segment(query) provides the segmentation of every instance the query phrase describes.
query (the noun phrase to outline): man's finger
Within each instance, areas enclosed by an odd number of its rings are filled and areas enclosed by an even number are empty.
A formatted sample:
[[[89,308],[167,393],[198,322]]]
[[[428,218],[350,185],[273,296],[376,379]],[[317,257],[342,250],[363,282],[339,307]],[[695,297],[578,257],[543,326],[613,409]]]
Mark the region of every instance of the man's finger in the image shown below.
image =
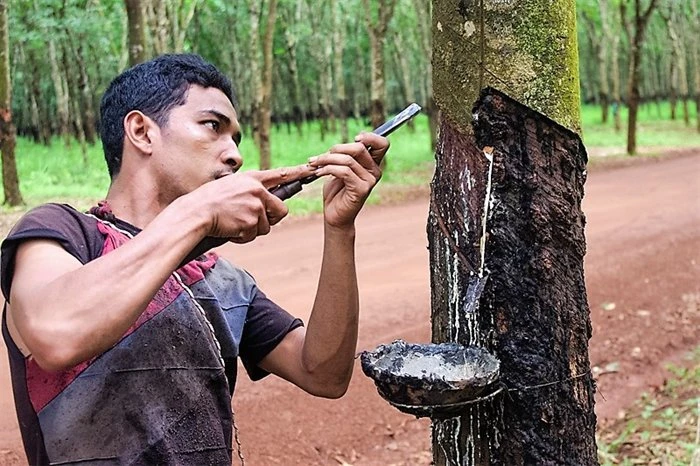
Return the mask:
[[[281,184],[297,180],[314,174],[315,169],[307,164],[290,167],[284,167],[267,170],[245,172],[261,182],[266,189],[272,188]]]
[[[389,148],[390,144],[386,138],[370,132],[362,132],[355,137],[355,142],[358,142],[369,148],[369,152],[376,163],[379,163]]]

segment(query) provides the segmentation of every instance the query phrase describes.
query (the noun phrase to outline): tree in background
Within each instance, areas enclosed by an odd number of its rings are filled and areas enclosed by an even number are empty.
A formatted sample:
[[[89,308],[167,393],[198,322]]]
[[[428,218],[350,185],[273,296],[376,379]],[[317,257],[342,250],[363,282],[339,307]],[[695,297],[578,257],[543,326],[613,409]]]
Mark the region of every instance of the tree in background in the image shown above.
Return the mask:
[[[688,102],[689,95],[688,88],[687,65],[685,45],[679,32],[686,26],[680,13],[684,6],[674,1],[671,1],[658,9],[660,14],[667,26],[667,33],[671,43],[671,119],[675,121],[677,98],[680,97],[683,111],[683,115],[686,125],[690,124]]]
[[[259,26],[263,12],[259,0],[248,0],[248,6],[251,27],[250,44],[252,56],[251,63],[251,76],[254,83],[254,91],[252,112],[253,136],[259,151],[261,169],[267,169],[271,167],[271,152],[270,143],[273,65],[273,43],[277,12],[277,0],[270,0],[265,16],[266,20],[266,26],[262,40],[262,51],[260,47]]]
[[[11,97],[11,85],[9,51],[8,16],[8,0],[0,0],[0,149],[2,153],[2,170],[4,193],[4,203],[10,206],[17,206],[23,204],[23,200],[20,191],[15,158],[15,128],[12,120]]]
[[[387,0],[379,2],[379,5],[375,8],[370,4],[369,0],[362,0],[363,10],[364,8],[367,29],[370,41],[370,60],[371,66],[370,115],[371,125],[376,128],[382,124],[386,117],[386,90],[384,61],[384,45],[389,23],[393,15],[397,0]],[[376,19],[374,17],[373,10],[377,10]]]
[[[700,133],[700,47],[692,47],[693,53],[693,63],[694,71],[695,91],[696,113],[696,124],[698,133]],[[692,15],[690,20],[691,28],[695,38],[700,37],[700,12],[698,8],[698,4],[691,2],[691,11]]]
[[[13,119],[19,135],[45,144],[58,135],[68,144],[77,140],[84,151],[95,138],[100,95],[111,79],[128,65],[131,51],[143,52],[144,58],[131,57],[132,62],[168,52],[189,51],[202,55],[232,78],[239,103],[236,108],[244,130],[260,138],[260,109],[262,105],[263,46],[269,2],[254,1],[253,15],[247,1],[153,0],[148,2],[127,0],[9,0]],[[336,120],[341,134],[332,136],[345,141],[344,115],[367,122],[380,103],[384,114],[399,110],[413,95],[429,118],[433,146],[438,118],[432,95],[431,3],[424,0],[336,0],[322,9],[309,0],[277,0],[281,25],[272,30],[270,105],[270,122],[296,124],[301,135],[305,120],[320,120],[331,131]],[[619,27],[620,0],[577,0],[577,5],[590,16],[594,38],[603,37],[596,49],[582,34],[580,43],[582,92],[587,102],[604,103],[605,81],[609,86],[608,96],[616,126],[620,126],[619,102],[628,100],[628,91],[619,82],[629,82],[630,64],[628,39]],[[638,77],[639,105],[670,99],[672,93],[671,62],[672,45],[667,33],[667,25],[659,15],[650,15],[647,38],[639,59],[648,65]],[[675,27],[687,67],[688,96],[699,95],[700,79],[696,71],[697,3],[673,0],[677,6]],[[143,26],[130,34],[130,6],[140,4]],[[312,19],[326,15],[328,22],[312,28]],[[607,66],[600,66],[602,53],[607,52]],[[631,0],[626,0],[628,13],[632,6]],[[656,0],[663,5],[672,0]],[[375,124],[384,117],[374,116]],[[381,71],[381,79],[372,76]]]
[[[634,0],[634,8],[631,25],[627,10],[629,0],[620,0],[620,12],[623,29],[625,31],[630,48],[629,53],[629,72],[627,90],[628,120],[627,152],[630,156],[636,154],[636,145],[637,117],[640,100],[639,82],[641,71],[642,49],[649,20],[653,11],[656,6],[657,0],[650,0],[645,10],[641,4],[641,0]]]
[[[432,2],[426,2],[422,0],[414,0],[413,5],[415,9],[417,17],[417,22],[423,54],[427,61],[426,66],[419,69],[424,70],[425,78],[425,97],[423,101],[424,107],[424,111],[427,115],[429,119],[430,139],[431,149],[435,149],[437,137],[438,118],[439,118],[433,95],[433,81],[432,58],[433,49],[432,44],[431,19],[432,17]]]
[[[145,61],[147,56],[146,51],[146,19],[141,0],[124,0],[128,21],[128,46],[129,66],[133,66]]]
[[[345,143],[349,141],[349,133],[347,120],[349,109],[345,83],[343,60],[346,36],[346,27],[344,19],[345,14],[343,10],[342,3],[337,0],[331,0],[333,19],[332,35],[333,39],[333,69],[336,92],[335,95],[335,112],[340,124],[340,129],[341,143]]]
[[[148,57],[152,57],[165,53],[181,53],[184,49],[188,28],[195,15],[200,0],[151,0],[142,6],[145,21],[145,25],[148,30],[145,43],[150,42]]]

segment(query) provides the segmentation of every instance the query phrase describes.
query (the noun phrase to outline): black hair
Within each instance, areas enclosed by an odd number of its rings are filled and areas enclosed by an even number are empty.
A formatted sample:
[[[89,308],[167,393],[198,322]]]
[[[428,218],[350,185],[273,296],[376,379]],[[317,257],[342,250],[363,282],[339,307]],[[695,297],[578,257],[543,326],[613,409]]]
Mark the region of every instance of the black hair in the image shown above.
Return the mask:
[[[166,54],[128,69],[118,76],[112,81],[102,97],[100,108],[100,134],[110,177],[114,178],[120,170],[124,143],[124,118],[130,111],[139,110],[153,120],[161,127],[167,123],[170,110],[174,107],[185,103],[189,87],[195,84],[206,88],[213,87],[222,91],[234,105],[234,100],[231,83],[216,67],[195,54]]]

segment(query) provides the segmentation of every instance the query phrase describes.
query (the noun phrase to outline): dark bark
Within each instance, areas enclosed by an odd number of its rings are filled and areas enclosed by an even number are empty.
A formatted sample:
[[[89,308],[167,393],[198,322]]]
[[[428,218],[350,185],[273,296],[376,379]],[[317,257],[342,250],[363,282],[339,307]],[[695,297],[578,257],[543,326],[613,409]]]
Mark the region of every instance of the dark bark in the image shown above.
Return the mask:
[[[503,393],[470,406],[462,417],[434,423],[434,456],[436,465],[598,465],[595,440],[594,383],[590,373],[587,344],[592,333],[583,272],[583,258],[585,253],[584,216],[581,209],[587,157],[579,136],[495,90],[486,89],[474,109],[473,133],[464,132],[442,116],[428,226],[431,272],[433,342],[451,341],[485,347],[500,359]],[[480,283],[484,292],[470,296]]]

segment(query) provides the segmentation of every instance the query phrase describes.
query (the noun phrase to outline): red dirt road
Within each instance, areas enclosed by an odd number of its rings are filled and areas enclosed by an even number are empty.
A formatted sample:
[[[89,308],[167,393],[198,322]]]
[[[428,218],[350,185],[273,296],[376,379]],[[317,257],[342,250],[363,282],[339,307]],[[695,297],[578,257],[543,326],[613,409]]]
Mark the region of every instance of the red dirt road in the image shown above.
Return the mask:
[[[664,365],[669,362],[681,363],[683,354],[700,344],[700,185],[700,150],[692,154],[615,169],[596,170],[589,175],[584,203],[587,220],[586,280],[594,332],[590,348],[591,364],[603,370],[598,376],[597,414],[600,422],[614,418],[644,391],[659,385],[665,377]],[[317,399],[274,377],[252,384],[242,370],[234,398],[234,410],[247,465],[429,465],[429,421],[418,420],[394,410],[379,397],[371,381],[362,374],[358,361],[349,393],[339,401]],[[358,220],[357,255],[362,307],[358,351],[400,338],[410,341],[429,341],[429,275],[426,232],[427,198],[399,205],[369,207]],[[244,246],[227,245],[221,253],[250,271],[268,295],[294,314],[306,319],[312,303],[320,262],[322,224],[317,218],[285,221],[268,236]],[[0,421],[0,464],[24,464],[12,399],[4,345],[0,355],[0,408],[5,415]]]

